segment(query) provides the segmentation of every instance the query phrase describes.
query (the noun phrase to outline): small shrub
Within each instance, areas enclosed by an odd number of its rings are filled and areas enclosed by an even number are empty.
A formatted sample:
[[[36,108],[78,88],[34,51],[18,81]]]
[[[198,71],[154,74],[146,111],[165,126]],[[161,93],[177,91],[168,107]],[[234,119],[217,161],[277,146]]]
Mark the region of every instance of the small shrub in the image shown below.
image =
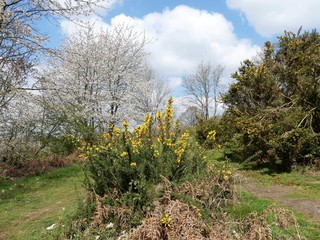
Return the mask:
[[[196,138],[199,143],[204,146],[211,149],[215,147],[216,140],[215,135],[216,137],[216,130],[218,125],[219,119],[216,117],[212,117],[207,120],[203,119],[200,118],[196,127]]]

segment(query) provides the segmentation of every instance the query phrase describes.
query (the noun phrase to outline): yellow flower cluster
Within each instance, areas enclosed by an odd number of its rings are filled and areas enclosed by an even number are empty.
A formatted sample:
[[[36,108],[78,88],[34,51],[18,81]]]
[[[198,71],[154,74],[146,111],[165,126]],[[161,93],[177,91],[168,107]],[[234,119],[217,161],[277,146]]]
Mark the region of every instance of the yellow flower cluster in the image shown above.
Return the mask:
[[[156,117],[157,121],[157,125],[158,133],[159,133],[157,138],[158,142],[163,143],[166,141],[168,142],[167,138],[168,139],[171,138],[170,133],[172,123],[173,119],[173,105],[172,107],[173,100],[171,96],[168,100],[168,104],[165,110],[165,112],[164,117],[161,112],[157,112]],[[176,122],[175,125],[176,127]]]
[[[161,222],[164,226],[166,226],[170,227],[170,224],[172,220],[172,218],[170,218],[168,214],[166,214],[162,217]]]
[[[197,213],[200,218],[202,216],[201,212],[199,208],[197,208]]]
[[[225,171],[226,170],[222,170],[221,172],[224,180],[228,180],[232,174],[233,173],[229,170]]]
[[[111,139],[111,135],[107,132],[103,132],[102,134],[102,138],[103,136],[104,140],[108,140],[107,141]]]
[[[97,157],[99,153],[100,153],[108,148],[110,148],[111,145],[110,144],[106,146],[100,145],[102,146],[94,145],[89,145],[83,142],[80,143],[82,144],[78,147],[79,153],[80,151],[79,157],[85,160],[86,160],[90,157]]]
[[[124,157],[128,156],[128,152],[123,152],[119,155],[122,157]]]
[[[176,146],[178,146],[175,151],[176,157],[177,155],[177,160],[176,160],[178,164],[180,164],[182,156],[185,151],[185,150],[188,145],[188,140],[190,136],[190,135],[187,130],[181,137],[180,140],[177,141]]]
[[[207,139],[210,140],[215,140],[216,132],[217,131],[214,130],[210,131],[207,135]]]
[[[157,141],[161,143],[164,141],[165,137],[165,126],[162,120],[162,112],[157,112],[156,116],[157,122],[158,136]]]
[[[121,135],[121,130],[118,128],[114,128],[113,131],[113,135],[116,137],[120,137]]]
[[[164,118],[166,123],[169,124],[173,123],[172,122],[173,116],[173,108],[172,106],[173,100],[171,96],[168,100],[168,106],[166,107],[165,114]]]
[[[132,138],[130,139],[131,141],[132,151],[134,154],[138,154],[140,152],[139,150],[142,145],[142,143],[141,139],[137,138]]]
[[[129,124],[127,120],[125,120],[122,125],[123,125],[124,128],[128,128]]]
[[[173,106],[172,108],[173,99],[169,98],[167,107],[163,115],[160,111],[156,115],[157,130],[152,128],[153,120],[151,114],[146,115],[142,124],[131,132],[129,130],[129,122],[125,121],[122,123],[123,129],[122,131],[113,124],[114,123],[109,124],[109,128],[107,132],[103,132],[101,137],[96,145],[90,146],[82,146],[80,150],[83,155],[82,156],[87,159],[91,157],[106,156],[105,154],[101,155],[104,150],[112,151],[112,156],[116,155],[120,158],[129,158],[130,164],[133,168],[134,167],[141,162],[135,159],[143,158],[142,154],[150,150],[151,156],[154,158],[159,158],[163,153],[169,149],[170,153],[174,153],[175,160],[179,165],[182,160],[189,143],[190,134],[186,132],[179,137],[179,123],[172,124],[173,116]],[[215,131],[209,133],[210,138],[215,136]],[[159,140],[156,142],[153,140]]]
[[[122,125],[124,128],[124,133],[126,137],[129,137],[129,132],[128,127],[129,129],[129,124],[127,120],[125,120]]]
[[[173,135],[170,135],[170,137],[165,139],[164,144],[170,148],[173,148],[175,144],[174,142],[174,138]]]
[[[208,167],[210,171],[211,172],[221,176],[225,181],[229,180],[232,174],[232,171],[228,169],[227,168],[225,165],[222,166],[223,170],[217,169],[218,168],[214,163],[210,163],[209,165],[208,163]]]
[[[153,155],[155,157],[159,157],[160,155],[160,154],[159,150],[155,149]]]
[[[151,137],[151,130],[152,118],[151,114],[147,114],[145,117],[143,124],[139,126],[140,127],[134,129],[135,134],[140,138],[143,137]]]

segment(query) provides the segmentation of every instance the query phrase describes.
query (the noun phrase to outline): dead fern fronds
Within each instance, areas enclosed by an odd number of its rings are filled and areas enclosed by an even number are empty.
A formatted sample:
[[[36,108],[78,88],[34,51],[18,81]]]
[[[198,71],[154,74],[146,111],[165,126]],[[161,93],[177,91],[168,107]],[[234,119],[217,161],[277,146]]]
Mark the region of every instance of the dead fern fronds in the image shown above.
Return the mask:
[[[244,234],[244,238],[249,240],[253,240],[257,239],[266,240],[273,239],[272,227],[282,228],[280,229],[286,230],[293,226],[296,232],[294,233],[287,231],[288,235],[285,237],[289,237],[291,234],[292,239],[296,239],[300,240],[302,239],[300,235],[299,229],[299,225],[292,211],[283,208],[275,207],[275,205],[271,205],[259,214],[255,212],[249,214],[243,223],[242,227]],[[270,223],[266,222],[268,217],[272,216],[275,220]]]
[[[91,227],[98,227],[102,225],[104,221],[105,217],[104,211],[104,207],[102,202],[102,198],[98,195],[94,193],[95,195],[95,211],[93,216],[93,220],[90,224]]]
[[[204,208],[208,209],[215,210],[215,212],[220,209],[222,211],[225,205],[230,202],[234,200],[235,195],[233,185],[230,184],[230,181],[220,181],[217,177],[213,176],[204,180],[198,181],[200,180],[195,180],[190,182],[186,182],[178,187],[174,188],[173,192],[174,191],[180,194],[191,196],[193,200],[199,202]]]
[[[290,226],[294,226],[296,232],[295,237],[296,239],[301,240],[300,231],[299,232],[300,227],[298,223],[296,218],[291,210],[283,208],[275,207],[273,204],[263,211],[264,216],[265,215],[272,214],[274,215],[276,219],[273,224],[275,224],[279,227],[283,229],[286,229],[290,227]]]
[[[265,217],[260,215],[257,214],[259,213],[253,212],[248,215],[244,222],[243,226],[245,234],[245,239],[250,240],[257,240],[255,239],[264,240],[271,240],[272,238],[272,231],[270,227],[269,227]]]
[[[210,239],[230,239],[220,225],[209,226],[199,213],[196,207],[182,202],[178,200],[170,200],[165,203],[158,201],[155,204],[155,208],[152,213],[148,214],[142,225],[131,231],[127,238],[128,239],[158,240],[161,239],[167,240],[186,239],[195,239],[199,240]],[[164,215],[168,215],[171,221],[167,224],[163,224],[160,220],[164,218]]]

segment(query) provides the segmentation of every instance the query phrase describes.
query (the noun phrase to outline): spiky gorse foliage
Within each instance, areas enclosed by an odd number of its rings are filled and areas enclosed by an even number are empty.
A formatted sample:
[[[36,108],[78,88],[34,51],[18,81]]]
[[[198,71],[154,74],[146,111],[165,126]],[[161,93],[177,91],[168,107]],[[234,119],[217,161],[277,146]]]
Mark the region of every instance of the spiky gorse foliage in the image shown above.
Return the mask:
[[[231,76],[237,81],[230,86],[222,101],[229,107],[223,115],[220,124],[220,133],[226,141],[225,147],[227,151],[227,156],[231,159],[270,168],[277,171],[290,171],[297,165],[315,164],[320,155],[320,113],[319,109],[320,95],[319,81],[320,71],[319,63],[320,35],[316,30],[309,32],[302,33],[300,29],[297,33],[287,32],[282,36],[278,37],[278,41],[274,43],[266,42],[263,50],[258,61],[245,60],[237,72]]]
[[[179,129],[179,124],[173,122],[173,115],[172,98],[169,98],[167,107],[164,113],[158,112],[154,120],[151,115],[146,115],[143,123],[131,131],[128,121],[124,121],[122,130],[110,124],[109,131],[103,133],[95,144],[84,144],[79,149],[83,157],[87,159],[90,171],[90,175],[93,180],[92,185],[97,194],[102,196],[115,190],[122,194],[128,192],[136,192],[141,193],[142,189],[148,183],[158,183],[161,175],[167,178],[171,181],[179,180],[189,175],[199,173],[199,169],[206,169],[206,162],[203,158],[203,151],[191,143],[190,138],[190,134],[187,132],[180,134]]]
[[[198,145],[188,132],[181,133],[179,129],[179,123],[173,121],[173,99],[169,98],[165,112],[158,112],[156,116],[146,115],[144,121],[139,127],[131,128],[128,121],[123,122],[121,129],[111,124],[108,132],[104,132],[94,144],[83,142],[79,149],[82,155],[86,159],[88,167],[88,174],[89,202],[93,203],[92,213],[85,219],[93,219],[93,222],[87,221],[89,232],[98,227],[105,229],[108,223],[114,223],[113,233],[107,230],[106,236],[119,236],[124,229],[132,229],[132,238],[129,234],[129,239],[134,239],[133,234],[141,237],[148,226],[143,225],[143,219],[153,221],[150,231],[157,232],[158,236],[188,236],[194,239],[206,235],[207,222],[217,218],[212,212],[216,211],[229,202],[233,195],[231,173],[227,166],[221,167],[209,163],[205,156],[205,149]],[[215,132],[211,131],[209,135],[210,140],[215,141]],[[179,206],[176,211],[171,208],[175,205]],[[133,230],[132,227],[142,226]]]

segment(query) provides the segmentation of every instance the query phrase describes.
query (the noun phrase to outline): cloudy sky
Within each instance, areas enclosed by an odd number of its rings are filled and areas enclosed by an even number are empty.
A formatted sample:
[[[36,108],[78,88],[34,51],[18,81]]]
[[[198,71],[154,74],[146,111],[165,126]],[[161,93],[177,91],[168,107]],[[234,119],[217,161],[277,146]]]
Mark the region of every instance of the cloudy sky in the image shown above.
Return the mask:
[[[127,22],[133,25],[138,29],[145,32],[154,41],[145,48],[150,53],[149,60],[153,67],[164,76],[173,89],[173,95],[177,97],[183,95],[181,88],[182,77],[193,72],[197,64],[201,61],[209,61],[213,64],[221,64],[225,66],[225,71],[223,80],[226,86],[232,81],[230,74],[236,70],[244,59],[254,57],[266,40],[276,41],[276,37],[282,34],[285,29],[295,32],[302,26],[304,30],[314,29],[320,26],[320,0],[190,0],[106,0],[107,9],[98,10],[101,16],[90,16],[85,20],[95,22],[96,27],[109,27],[115,24]],[[72,31],[75,27],[73,23],[63,20],[56,26],[44,26],[52,37],[52,44],[58,44],[65,33]]]

